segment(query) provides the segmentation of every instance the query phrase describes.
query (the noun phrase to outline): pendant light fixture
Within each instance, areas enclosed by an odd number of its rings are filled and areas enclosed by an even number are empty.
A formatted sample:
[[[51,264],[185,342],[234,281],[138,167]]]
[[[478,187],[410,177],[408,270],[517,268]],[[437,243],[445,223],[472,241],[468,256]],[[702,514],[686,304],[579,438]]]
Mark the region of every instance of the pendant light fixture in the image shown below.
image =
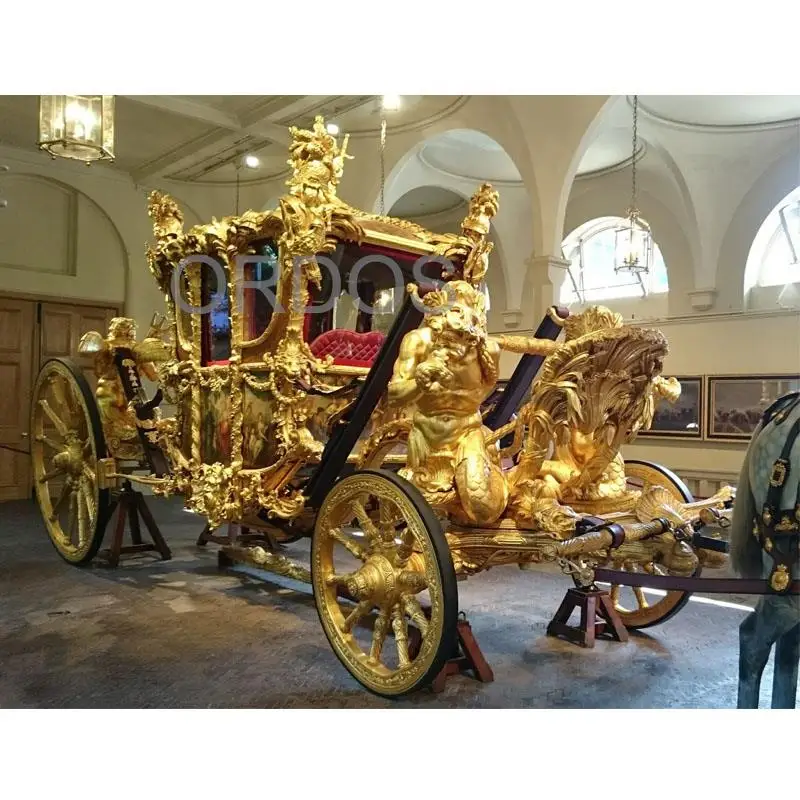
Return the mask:
[[[38,147],[49,153],[54,159],[58,157],[82,161],[88,165],[96,161],[114,161],[114,110],[115,98],[111,96],[81,95],[41,96],[39,104],[39,130]]]
[[[624,223],[615,230],[615,271],[641,275],[649,273],[653,256],[653,240],[649,226],[640,219],[637,203],[637,184],[636,163],[638,155],[638,95],[633,98],[632,174],[631,200]]]

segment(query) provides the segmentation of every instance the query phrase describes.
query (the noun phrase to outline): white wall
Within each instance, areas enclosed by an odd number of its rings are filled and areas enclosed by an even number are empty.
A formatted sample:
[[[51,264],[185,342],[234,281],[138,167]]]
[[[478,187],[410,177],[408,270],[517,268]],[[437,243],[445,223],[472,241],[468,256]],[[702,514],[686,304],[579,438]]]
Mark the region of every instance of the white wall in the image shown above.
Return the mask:
[[[665,371],[669,374],[698,375],[800,373],[800,314],[754,314],[698,320],[680,320],[662,321],[656,325],[668,339],[670,352],[665,361]],[[626,449],[626,455],[657,461],[680,471],[738,472],[747,443],[697,442],[666,442],[642,438]]]
[[[13,292],[43,294],[56,298],[88,299],[123,305],[126,293],[127,255],[117,230],[101,209],[85,195],[71,187],[40,175],[14,173],[5,178],[3,190],[9,206],[0,213],[0,289]]]
[[[154,312],[164,310],[163,299],[146,265],[145,246],[152,241],[152,223],[147,213],[147,195],[152,188],[160,188],[173,194],[183,208],[186,227],[233,212],[233,196],[224,189],[176,185],[164,180],[157,186],[138,186],[122,173],[101,164],[86,165],[50,158],[34,150],[0,147],[0,163],[9,166],[9,172],[0,174],[0,194],[9,204],[0,211],[0,291],[36,294],[59,300],[70,298],[119,304],[145,330]]]

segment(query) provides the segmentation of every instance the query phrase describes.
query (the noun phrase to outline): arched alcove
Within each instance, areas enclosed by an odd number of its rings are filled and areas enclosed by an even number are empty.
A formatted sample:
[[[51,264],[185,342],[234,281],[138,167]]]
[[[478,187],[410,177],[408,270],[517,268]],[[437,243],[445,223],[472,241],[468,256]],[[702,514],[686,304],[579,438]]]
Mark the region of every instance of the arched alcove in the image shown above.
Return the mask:
[[[593,216],[624,213],[631,200],[634,161],[633,142],[633,97],[617,96],[608,99],[589,126],[574,155],[570,172],[566,178],[562,198],[566,198],[563,229],[568,232],[592,217],[586,216],[577,222],[574,218],[574,208],[578,197],[599,191],[606,193],[609,201],[594,210]],[[654,206],[662,206],[681,229],[680,237],[689,246],[689,258],[680,253],[680,263],[693,268],[701,262],[700,235],[692,197],[681,169],[662,138],[662,129],[639,109],[635,162],[638,192],[637,203],[642,213],[655,227],[655,239],[664,247],[670,246],[661,241],[665,236],[663,217]],[[691,272],[687,269],[687,292],[695,287]],[[673,270],[679,259],[667,258]]]
[[[521,298],[525,276],[525,262],[533,251],[534,212],[530,195],[515,161],[502,144],[483,131],[458,127],[449,129],[420,141],[396,162],[387,179],[385,189],[385,207],[391,211],[401,199],[410,197],[412,192],[426,186],[425,191],[449,192],[467,201],[482,183],[487,182],[500,192],[499,212],[492,222],[492,234],[497,250],[491,269],[492,315],[508,310],[508,298]],[[375,210],[378,210],[380,198],[376,198]]]
[[[781,199],[765,218],[754,238],[749,251],[744,272],[744,294],[748,308],[755,308],[777,304],[793,307],[800,306],[800,289],[794,288],[791,302],[785,303],[781,297],[781,290],[787,285],[800,283],[800,185]]]
[[[654,294],[664,294],[669,291],[667,270],[662,253],[657,241],[653,240],[652,262],[648,271],[642,274],[616,270],[615,249],[618,229],[625,225],[626,220],[616,216],[605,216],[587,221],[574,230],[563,240],[562,249],[565,258],[570,264],[558,293],[558,301],[566,306],[605,303],[614,300],[644,299]]]
[[[120,304],[125,300],[128,265],[128,255],[121,234],[105,210],[93,199],[70,184],[38,173],[12,171],[4,177],[4,195],[9,204],[0,214],[0,271],[3,288],[13,291],[116,302]]]

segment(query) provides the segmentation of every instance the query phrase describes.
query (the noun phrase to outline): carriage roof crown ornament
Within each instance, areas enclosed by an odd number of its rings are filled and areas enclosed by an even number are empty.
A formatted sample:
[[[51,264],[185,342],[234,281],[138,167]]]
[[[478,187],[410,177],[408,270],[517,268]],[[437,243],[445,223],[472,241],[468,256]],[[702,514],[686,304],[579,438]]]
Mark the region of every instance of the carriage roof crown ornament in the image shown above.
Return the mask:
[[[322,116],[316,116],[311,131],[292,126],[289,131],[292,139],[289,150],[290,156],[287,163],[292,169],[292,175],[286,182],[291,194],[301,197],[318,194],[323,201],[334,201],[336,197],[336,188],[343,174],[344,160],[354,158],[346,152],[350,135],[345,136],[340,149],[336,138],[327,131]]]

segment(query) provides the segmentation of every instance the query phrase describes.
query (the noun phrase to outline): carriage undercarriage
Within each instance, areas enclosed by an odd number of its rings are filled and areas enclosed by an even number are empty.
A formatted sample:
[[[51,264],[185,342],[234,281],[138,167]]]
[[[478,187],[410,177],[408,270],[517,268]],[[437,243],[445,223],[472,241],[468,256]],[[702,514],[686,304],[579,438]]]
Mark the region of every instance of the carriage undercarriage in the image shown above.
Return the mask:
[[[126,482],[144,484],[160,496],[178,495],[214,529],[233,523],[262,532],[261,541],[235,540],[221,547],[226,558],[310,582],[325,635],[344,666],[365,688],[385,696],[400,696],[432,682],[454,650],[459,610],[457,580],[500,566],[557,562],[578,586],[593,586],[595,570],[605,570],[618,613],[627,627],[644,628],[667,620],[684,606],[690,592],[673,591],[649,605],[640,586],[633,589],[633,607],[621,596],[626,575],[689,578],[726,560],[718,539],[701,537],[701,529],[726,522],[734,496],[730,488],[696,503],[677,477],[655,465],[623,460],[619,449],[650,423],[657,401],[676,398],[679,387],[659,376],[667,345],[659,332],[630,327],[606,308],[575,315],[553,307],[534,336],[489,336],[481,290],[492,245],[486,239],[498,195],[486,184],[475,193],[460,235],[434,235],[410,223],[358,212],[335,197],[345,155],[319,119],[312,132],[293,129],[290,190],[278,210],[229,218],[184,232],[180,212],[168,196],[153,192],[150,208],[157,244],[149,252],[150,269],[167,299],[167,317],[138,342],[132,319],[116,318],[107,334],[86,334],[80,351],[94,354],[98,384],[93,394],[79,368],[60,358],[45,363],[35,386],[32,413],[32,454],[36,492],[49,534],[60,555],[73,564],[89,564],[99,551],[114,495]],[[319,341],[334,334],[320,309],[326,300],[320,266],[328,258],[343,274],[358,260],[392,258],[408,287],[402,307],[367,366],[320,353]],[[197,311],[223,286],[228,287],[226,351],[215,352],[211,315]],[[483,406],[496,384],[501,349],[523,355],[504,393],[491,407]],[[280,544],[302,537],[311,538],[311,566],[290,562]],[[273,272],[273,305],[268,309],[251,288],[265,262]],[[208,278],[209,260],[220,268],[224,280]],[[152,399],[144,392],[143,377],[159,386]],[[175,416],[161,416],[163,402],[175,407]]]

